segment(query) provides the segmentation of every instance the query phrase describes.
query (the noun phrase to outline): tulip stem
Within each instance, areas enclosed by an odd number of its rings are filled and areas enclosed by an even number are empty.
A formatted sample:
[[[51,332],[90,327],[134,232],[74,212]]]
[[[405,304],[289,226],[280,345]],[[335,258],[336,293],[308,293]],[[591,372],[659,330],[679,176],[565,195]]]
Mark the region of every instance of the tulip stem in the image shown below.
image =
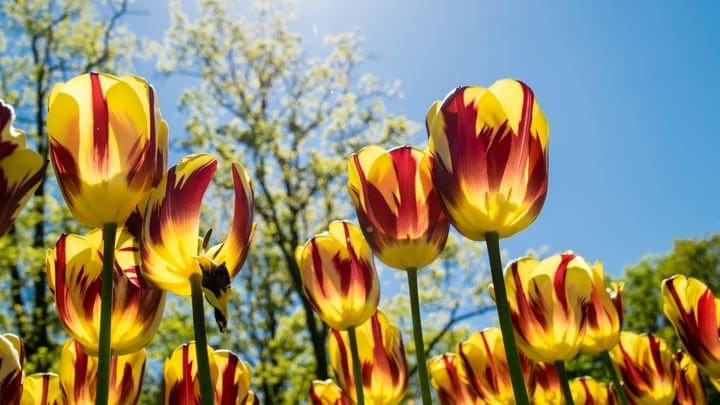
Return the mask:
[[[416,268],[411,267],[406,269],[408,277],[408,281],[410,297],[414,339],[418,374],[420,381],[421,394],[424,405],[432,405],[427,364],[424,345],[422,328],[418,293],[417,270]]]
[[[562,390],[566,405],[574,405],[574,402],[570,388],[567,374],[563,360],[559,360],[554,363],[559,377]]]
[[[109,397],[109,388],[111,356],[111,320],[112,314],[113,292],[114,259],[117,225],[114,223],[108,223],[103,225],[103,262],[101,288],[101,302],[97,377],[96,386],[96,405],[107,405]]]
[[[629,401],[625,393],[623,388],[619,377],[617,371],[614,366],[612,360],[610,356],[609,351],[604,351],[602,354],[603,361],[606,368],[614,385],[619,398],[622,405],[628,405]]]
[[[499,236],[497,232],[491,231],[484,234],[487,247],[498,315],[508,365],[516,404],[521,405],[528,405],[529,401],[522,372],[519,354],[517,349],[507,297],[507,293],[504,280],[499,242]]]
[[[198,273],[193,273],[190,277],[192,307],[196,354],[198,365],[198,377],[200,381],[201,401],[203,405],[214,405],[214,392],[210,378],[210,372],[205,325],[205,321],[203,305],[202,275]]]
[[[350,347],[353,364],[353,374],[357,400],[356,405],[364,405],[364,398],[363,383],[361,367],[359,356],[355,327],[351,327],[347,330],[349,338]]]

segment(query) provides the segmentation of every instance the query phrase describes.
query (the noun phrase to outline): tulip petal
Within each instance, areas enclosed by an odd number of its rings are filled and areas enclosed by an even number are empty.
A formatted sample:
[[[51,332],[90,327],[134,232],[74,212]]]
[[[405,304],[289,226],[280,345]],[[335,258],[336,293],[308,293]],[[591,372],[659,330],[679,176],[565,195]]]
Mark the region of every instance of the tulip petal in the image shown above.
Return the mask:
[[[331,380],[329,379],[324,381],[314,380],[311,385],[310,392],[310,401],[312,405],[353,405],[352,401],[343,391],[340,387]]]
[[[58,375],[54,373],[37,373],[25,377],[23,383],[23,390],[20,405],[56,405],[60,403],[60,379]]]

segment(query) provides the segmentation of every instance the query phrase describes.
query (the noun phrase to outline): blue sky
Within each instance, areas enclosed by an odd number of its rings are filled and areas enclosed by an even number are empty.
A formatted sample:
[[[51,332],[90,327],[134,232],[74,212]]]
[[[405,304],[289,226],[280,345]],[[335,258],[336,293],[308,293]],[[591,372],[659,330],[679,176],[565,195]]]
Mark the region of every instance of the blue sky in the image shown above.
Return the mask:
[[[720,166],[717,157],[720,146],[720,27],[720,6],[712,2],[640,1],[577,2],[471,1],[358,1],[296,0],[297,20],[293,23],[311,51],[320,49],[322,36],[353,30],[365,38],[364,49],[371,59],[360,68],[388,81],[400,79],[405,98],[388,104],[389,109],[422,123],[428,106],[460,84],[488,85],[501,77],[514,77],[531,85],[550,124],[550,187],[544,210],[532,227],[501,244],[511,257],[523,254],[525,249],[547,247],[549,254],[570,249],[592,261],[602,259],[608,272],[615,275],[647,254],[669,252],[674,238],[699,238],[720,230]],[[146,15],[134,15],[125,20],[133,30],[159,40],[170,22],[165,2],[134,5],[147,11]],[[138,70],[157,86],[163,113],[177,132],[185,123],[172,107],[177,101],[177,82],[159,79],[150,66],[140,66]],[[421,146],[426,140],[423,132],[411,138]]]

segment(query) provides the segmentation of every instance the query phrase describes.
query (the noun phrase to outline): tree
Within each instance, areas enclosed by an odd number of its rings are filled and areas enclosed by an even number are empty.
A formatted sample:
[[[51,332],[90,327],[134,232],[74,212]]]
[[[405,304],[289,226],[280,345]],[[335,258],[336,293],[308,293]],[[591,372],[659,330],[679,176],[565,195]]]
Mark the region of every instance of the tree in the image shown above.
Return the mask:
[[[128,0],[107,1],[107,9],[97,10],[91,0],[71,0],[60,2],[36,0],[4,2],[0,10],[0,18],[5,36],[0,39],[0,96],[15,107],[17,115],[16,126],[27,133],[29,144],[34,146],[41,155],[48,156],[48,144],[45,123],[48,95],[52,85],[80,73],[97,69],[108,71],[124,70],[130,67],[138,39],[120,25],[120,19],[128,13]],[[45,250],[57,241],[60,232],[70,232],[78,229],[64,205],[57,202],[58,192],[54,179],[48,171],[25,211],[8,234],[1,239],[0,265],[9,270],[2,282],[9,284],[4,301],[11,303],[0,319],[7,330],[12,328],[24,338],[26,354],[26,372],[46,371],[58,356],[53,351],[59,348],[56,338],[61,333],[52,310],[44,275]]]

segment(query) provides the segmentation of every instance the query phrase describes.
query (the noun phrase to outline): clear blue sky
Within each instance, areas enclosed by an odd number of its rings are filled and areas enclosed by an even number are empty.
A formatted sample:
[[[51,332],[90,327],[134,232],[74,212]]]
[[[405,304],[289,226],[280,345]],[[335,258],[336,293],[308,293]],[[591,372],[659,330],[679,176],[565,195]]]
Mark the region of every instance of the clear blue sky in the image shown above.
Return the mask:
[[[571,249],[590,260],[600,259],[613,276],[646,254],[669,252],[673,239],[702,237],[720,230],[720,57],[720,3],[664,1],[553,2],[509,1],[360,1],[296,0],[298,18],[293,26],[302,34],[310,50],[319,48],[322,36],[353,30],[365,37],[364,49],[372,58],[361,68],[387,81],[401,80],[405,98],[389,104],[390,110],[422,123],[428,106],[456,86],[467,84],[487,85],[504,76],[526,81],[533,88],[550,124],[550,185],[545,207],[537,221],[523,233],[501,243],[511,257],[521,255],[526,249],[547,246],[549,254]],[[130,17],[125,21],[138,32],[160,40],[170,21],[165,2],[134,5],[147,11],[147,15]],[[149,66],[138,70],[157,86],[162,108],[174,131],[182,130],[183,118],[171,107],[177,103],[177,83],[156,78]],[[424,144],[424,132],[412,138]]]

